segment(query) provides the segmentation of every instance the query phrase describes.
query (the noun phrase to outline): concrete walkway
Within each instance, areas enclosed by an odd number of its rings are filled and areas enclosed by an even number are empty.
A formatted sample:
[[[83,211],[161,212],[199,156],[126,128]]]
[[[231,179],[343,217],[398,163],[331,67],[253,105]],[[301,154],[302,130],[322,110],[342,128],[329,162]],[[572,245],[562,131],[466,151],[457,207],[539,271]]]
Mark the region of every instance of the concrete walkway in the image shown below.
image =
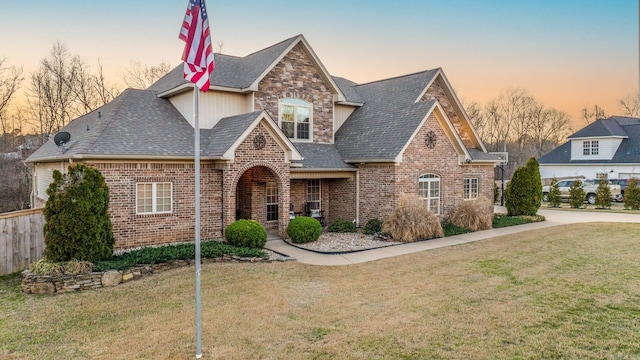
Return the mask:
[[[640,214],[626,214],[601,212],[546,210],[542,207],[538,213],[546,217],[546,221],[502,228],[486,230],[414,243],[410,243],[344,254],[321,254],[305,250],[289,245],[282,240],[270,238],[264,248],[295,258],[299,263],[330,266],[335,265],[347,265],[360,263],[449,246],[482,240],[495,237],[533,230],[574,223],[601,222],[613,222],[640,223]],[[503,207],[495,206],[495,213],[507,213]]]

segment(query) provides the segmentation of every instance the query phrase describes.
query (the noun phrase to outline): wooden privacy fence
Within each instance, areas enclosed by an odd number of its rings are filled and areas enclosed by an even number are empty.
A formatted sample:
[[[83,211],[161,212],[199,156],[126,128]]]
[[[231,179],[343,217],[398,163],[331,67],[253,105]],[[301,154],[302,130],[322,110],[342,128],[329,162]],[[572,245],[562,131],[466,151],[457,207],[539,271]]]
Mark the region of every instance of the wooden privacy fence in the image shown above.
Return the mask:
[[[25,269],[29,264],[38,260],[43,256],[44,248],[44,236],[43,232],[44,220],[43,209],[40,208],[0,214],[0,275],[8,274]]]

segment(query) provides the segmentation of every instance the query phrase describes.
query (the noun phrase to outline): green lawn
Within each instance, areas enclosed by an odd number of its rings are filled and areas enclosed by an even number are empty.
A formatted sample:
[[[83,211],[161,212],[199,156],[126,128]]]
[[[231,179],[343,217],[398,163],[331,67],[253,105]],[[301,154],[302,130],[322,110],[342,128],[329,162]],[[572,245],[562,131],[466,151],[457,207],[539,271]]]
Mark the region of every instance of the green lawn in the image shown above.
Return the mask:
[[[568,358],[573,359],[640,358],[640,224],[584,224],[550,228],[350,266],[324,267],[292,263],[211,263],[202,266],[203,349],[205,358],[234,359],[531,359]],[[194,273],[192,267],[170,271],[113,288],[54,296],[23,296],[17,289],[16,277],[4,277],[0,282],[0,359],[190,359],[195,355]]]

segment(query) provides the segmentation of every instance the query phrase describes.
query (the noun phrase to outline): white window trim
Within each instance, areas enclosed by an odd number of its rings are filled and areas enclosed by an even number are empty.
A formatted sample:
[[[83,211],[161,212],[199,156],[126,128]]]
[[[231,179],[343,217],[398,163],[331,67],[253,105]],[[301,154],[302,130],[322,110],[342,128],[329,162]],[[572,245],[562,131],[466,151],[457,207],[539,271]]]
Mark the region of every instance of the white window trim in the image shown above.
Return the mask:
[[[277,183],[267,183],[266,187],[265,188],[265,218],[268,223],[278,222],[279,218],[279,214],[278,191]],[[277,210],[276,215],[276,219],[272,220],[268,220],[268,209],[269,205],[276,205]],[[275,192],[276,202],[268,202],[269,195],[268,194],[267,190],[270,186],[274,186],[275,184]]]
[[[426,191],[426,197],[424,197],[420,194],[419,194],[426,203],[429,210],[435,214],[440,216],[440,210],[442,201],[441,200],[441,193],[442,195],[441,186],[441,179],[440,175],[432,173],[426,173],[420,175],[418,179],[418,187],[420,192],[420,183],[427,183],[428,185]],[[433,183],[438,183],[438,198],[430,196]],[[431,201],[437,199],[438,205],[435,212],[431,207]],[[423,178],[423,176],[432,176],[434,177]]]
[[[294,137],[288,138],[293,142],[313,142],[313,112],[313,104],[303,99],[299,98],[285,98],[279,100],[278,122],[278,126],[282,129],[282,119],[281,114],[283,114],[283,106],[285,105],[294,107]],[[298,122],[297,117],[297,113],[296,109],[299,107],[303,107],[309,110],[309,139],[299,139],[297,136],[297,126]],[[296,100],[304,102],[306,105],[291,103],[287,103],[287,100]]]
[[[599,140],[584,140],[583,143],[583,156],[598,156],[599,154]]]
[[[137,215],[163,214],[169,214],[173,212],[173,186],[172,182],[137,182],[136,185],[136,197],[135,206]],[[147,185],[152,184],[152,212],[138,212],[139,189],[139,185]],[[166,211],[157,211],[157,184],[169,184],[170,188],[170,210]]]
[[[317,202],[318,204],[318,210],[322,210],[322,179],[308,179],[307,182],[306,187],[307,185],[306,192],[306,202]],[[309,200],[309,196],[310,192],[309,193],[310,182],[312,181],[317,181],[318,183],[318,193],[317,191],[318,196],[318,200]]]
[[[464,178],[463,179],[463,200],[477,200],[479,196],[479,178],[477,177],[466,177]],[[472,190],[473,188],[473,183],[475,179],[475,182],[475,196],[472,196],[474,193]]]

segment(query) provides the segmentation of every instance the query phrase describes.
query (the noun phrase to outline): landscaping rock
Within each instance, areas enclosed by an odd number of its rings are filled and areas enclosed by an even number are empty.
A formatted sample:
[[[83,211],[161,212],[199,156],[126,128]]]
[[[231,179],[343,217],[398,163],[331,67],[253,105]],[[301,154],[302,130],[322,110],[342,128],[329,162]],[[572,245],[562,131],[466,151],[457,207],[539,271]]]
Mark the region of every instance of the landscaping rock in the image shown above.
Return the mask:
[[[56,292],[56,289],[53,283],[49,282],[39,282],[41,283],[36,283],[31,285],[30,288],[30,292],[34,294],[52,294]]]
[[[101,282],[103,287],[107,287],[116,286],[122,282],[123,281],[123,277],[121,271],[111,270],[106,272],[102,275]]]

